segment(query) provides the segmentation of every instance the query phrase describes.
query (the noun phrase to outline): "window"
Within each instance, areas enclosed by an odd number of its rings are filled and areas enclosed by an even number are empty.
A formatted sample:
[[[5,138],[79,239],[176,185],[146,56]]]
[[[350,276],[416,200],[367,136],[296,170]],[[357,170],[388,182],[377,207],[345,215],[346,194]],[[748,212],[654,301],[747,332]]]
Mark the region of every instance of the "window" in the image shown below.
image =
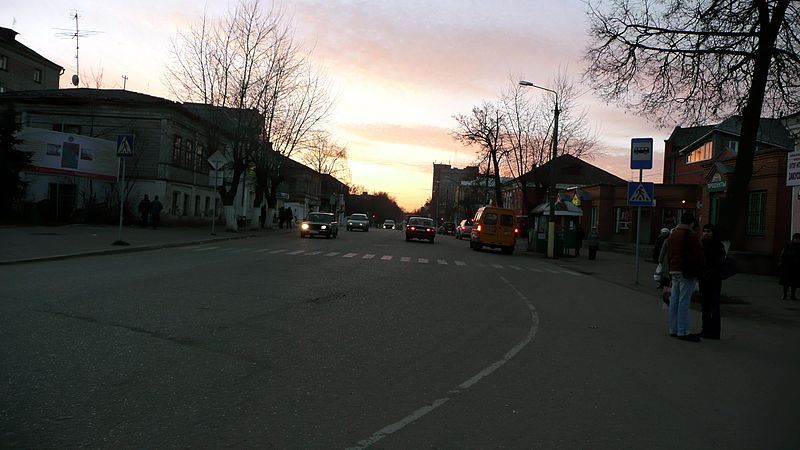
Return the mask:
[[[179,192],[175,191],[172,194],[172,214],[175,215],[180,215],[180,209],[178,203],[179,196]]]
[[[748,198],[748,207],[746,233],[749,236],[765,236],[766,208],[766,191],[757,191],[755,192],[750,192]]]
[[[66,133],[71,134],[81,134],[81,127],[80,125],[57,123],[52,125],[52,130],[54,131]]]
[[[182,144],[182,139],[179,135],[175,135],[173,143],[172,156],[172,162],[175,164],[180,164],[181,160]]]
[[[207,165],[205,160],[204,147],[201,143],[197,143],[195,147],[195,154],[194,169],[196,172],[207,173]]]
[[[615,208],[615,233],[627,233],[630,228],[630,215],[629,208],[625,207]]]
[[[739,142],[737,141],[731,140],[729,141],[728,142],[727,149],[733,153],[736,154],[738,153],[738,147]]]
[[[8,59],[6,55],[0,55],[0,70],[7,71],[8,69]]]
[[[500,225],[502,226],[509,227],[513,225],[513,217],[510,215],[501,215],[500,218]]]
[[[497,223],[497,214],[493,213],[486,213],[483,220],[484,224],[489,225],[496,225]]]
[[[42,81],[42,71],[39,69],[35,69],[34,71],[33,78],[34,82],[39,83],[43,82]]]
[[[697,149],[693,151],[688,155],[686,160],[687,164],[708,160],[712,158],[713,154],[713,142],[707,142],[701,146]]]
[[[193,169],[193,158],[194,156],[193,141],[187,139],[185,143],[185,148],[183,166],[189,169]]]

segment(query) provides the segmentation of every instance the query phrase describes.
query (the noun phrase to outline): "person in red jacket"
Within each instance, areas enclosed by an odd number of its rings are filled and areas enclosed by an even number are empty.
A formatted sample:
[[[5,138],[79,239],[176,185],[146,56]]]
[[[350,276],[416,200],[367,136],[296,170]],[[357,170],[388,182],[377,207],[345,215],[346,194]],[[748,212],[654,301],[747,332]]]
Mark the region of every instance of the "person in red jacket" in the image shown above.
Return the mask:
[[[672,289],[669,308],[669,326],[670,336],[686,341],[700,342],[699,336],[690,333],[689,307],[696,284],[704,269],[704,256],[699,237],[693,228],[697,224],[692,212],[686,212],[681,216],[680,223],[673,231],[667,240],[669,273],[672,281]]]

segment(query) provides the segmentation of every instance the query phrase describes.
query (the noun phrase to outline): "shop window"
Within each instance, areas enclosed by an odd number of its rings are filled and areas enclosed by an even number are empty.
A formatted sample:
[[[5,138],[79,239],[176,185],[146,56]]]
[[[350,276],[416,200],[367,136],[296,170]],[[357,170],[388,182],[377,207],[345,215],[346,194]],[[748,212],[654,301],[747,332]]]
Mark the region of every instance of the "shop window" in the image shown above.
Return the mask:
[[[172,160],[173,164],[180,164],[182,151],[182,139],[179,135],[175,135],[173,143],[172,156]]]
[[[755,191],[748,194],[748,208],[746,232],[748,236],[765,236],[766,218],[766,191]]]
[[[629,208],[625,207],[615,208],[615,233],[627,233],[630,228],[631,223],[630,214]]]
[[[710,160],[713,155],[713,142],[707,142],[701,146],[697,149],[693,151],[688,155],[686,160],[687,164]]]

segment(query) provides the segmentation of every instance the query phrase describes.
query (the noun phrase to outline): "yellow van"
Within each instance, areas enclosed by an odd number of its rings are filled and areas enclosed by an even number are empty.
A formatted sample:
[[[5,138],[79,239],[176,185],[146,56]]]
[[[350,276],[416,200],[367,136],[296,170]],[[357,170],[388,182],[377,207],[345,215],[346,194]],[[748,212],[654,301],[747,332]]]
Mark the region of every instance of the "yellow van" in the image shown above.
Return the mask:
[[[470,247],[474,250],[479,250],[484,246],[492,248],[500,248],[503,253],[508,254],[513,253],[516,242],[516,238],[519,232],[513,210],[505,208],[501,208],[490,206],[485,206],[478,209],[473,220],[473,225],[470,237]]]

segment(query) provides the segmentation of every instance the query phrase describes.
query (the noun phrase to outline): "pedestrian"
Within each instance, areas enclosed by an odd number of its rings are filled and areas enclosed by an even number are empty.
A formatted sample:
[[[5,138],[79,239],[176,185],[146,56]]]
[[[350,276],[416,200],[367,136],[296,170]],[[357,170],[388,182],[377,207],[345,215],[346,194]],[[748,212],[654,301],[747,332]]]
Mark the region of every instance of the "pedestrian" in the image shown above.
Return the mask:
[[[163,208],[163,206],[159,199],[159,195],[156,195],[150,206],[153,229],[157,229],[157,228],[160,223],[160,213]]]
[[[293,226],[294,214],[293,215],[292,209],[287,207],[286,210],[286,216],[287,228],[292,230]]]
[[[284,228],[285,218],[285,209],[282,205],[278,210],[279,228],[279,229],[283,229]]]
[[[673,231],[667,240],[669,273],[671,280],[671,293],[669,309],[669,335],[685,341],[700,342],[700,338],[696,335],[690,333],[689,308],[698,277],[703,274],[704,261],[703,252],[700,242],[692,227],[696,222],[694,216],[691,212],[685,212],[680,219],[680,223]]]
[[[653,250],[652,256],[652,260],[657,262],[661,261],[659,257],[664,243],[670,234],[670,229],[665,227],[660,230],[660,233],[656,240]]]
[[[721,330],[720,304],[722,283],[721,272],[723,261],[726,255],[725,248],[719,238],[717,227],[712,224],[705,224],[702,229],[702,244],[704,259],[706,264],[704,273],[699,282],[702,313],[702,322],[701,337],[709,339],[720,339]]]
[[[263,229],[265,228],[266,219],[267,215],[267,211],[266,204],[262,204],[260,212],[260,219],[259,217],[260,224],[260,228]]]
[[[585,233],[583,228],[580,224],[576,231],[576,238],[575,257],[579,256],[579,253],[582,246],[582,243],[585,237]]]
[[[150,215],[151,203],[147,194],[145,194],[143,200],[141,200],[138,206],[138,211],[142,219],[143,225],[146,228],[148,225]]]
[[[800,233],[794,233],[790,242],[786,244],[781,253],[779,264],[780,283],[783,287],[783,293],[782,300],[788,300],[789,289],[791,288],[791,300],[799,300],[796,296],[796,290],[800,283]]]

